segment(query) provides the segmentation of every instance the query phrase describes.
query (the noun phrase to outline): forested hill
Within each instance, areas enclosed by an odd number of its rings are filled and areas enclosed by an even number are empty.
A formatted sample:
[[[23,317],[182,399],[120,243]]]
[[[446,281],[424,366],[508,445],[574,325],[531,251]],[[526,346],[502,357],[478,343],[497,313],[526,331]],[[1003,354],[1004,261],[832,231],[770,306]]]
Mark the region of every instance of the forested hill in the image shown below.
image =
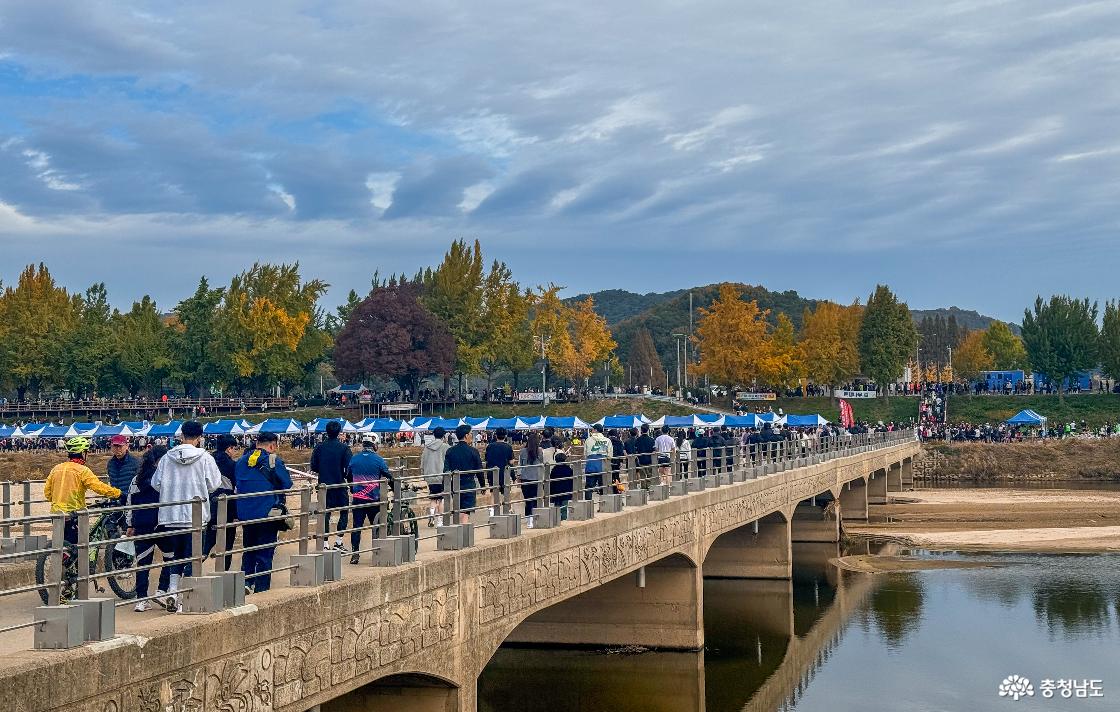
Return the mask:
[[[995,319],[973,310],[964,310],[954,306],[954,307],[924,310],[910,310],[915,323],[920,323],[926,317],[935,318],[939,317],[946,320],[950,317],[954,317],[957,324],[967,330],[986,330]],[[1019,325],[1012,323],[1008,325],[1016,335],[1021,331]]]
[[[639,294],[619,289],[606,290],[569,298],[569,302],[586,299],[589,295],[594,299],[596,312],[606,319],[619,346],[618,352],[623,364],[627,363],[631,343],[636,333],[642,329],[648,329],[662,363],[667,368],[674,368],[676,347],[672,333],[686,333],[689,325],[689,292],[693,296],[694,320],[700,318],[699,309],[709,306],[718,293],[718,283],[706,286],[668,292]],[[786,313],[796,328],[800,328],[804,310],[815,306],[819,300],[804,298],[795,291],[774,292],[760,286],[738,284],[743,299],[756,300],[760,308],[770,310],[769,318],[772,323],[778,313]],[[994,319],[974,311],[951,307],[945,309],[911,310],[916,323],[926,316],[945,319],[954,315],[957,324],[969,330],[986,328]],[[1012,324],[1012,329],[1018,333],[1018,327]]]
[[[689,324],[689,293],[692,292],[694,320],[699,318],[701,308],[708,307],[718,294],[719,284],[713,284],[688,290],[657,294],[653,293],[640,295],[622,290],[608,290],[588,295],[580,295],[572,300],[580,300],[590,296],[594,298],[596,311],[606,319],[619,346],[618,351],[623,363],[627,362],[630,344],[636,333],[642,329],[648,329],[663,364],[667,367],[674,367],[676,346],[672,333],[687,333]],[[755,300],[761,309],[770,309],[769,319],[772,323],[779,312],[787,314],[796,328],[800,328],[803,310],[814,306],[818,301],[804,298],[794,291],[773,292],[759,286],[739,284],[740,293],[745,300]]]

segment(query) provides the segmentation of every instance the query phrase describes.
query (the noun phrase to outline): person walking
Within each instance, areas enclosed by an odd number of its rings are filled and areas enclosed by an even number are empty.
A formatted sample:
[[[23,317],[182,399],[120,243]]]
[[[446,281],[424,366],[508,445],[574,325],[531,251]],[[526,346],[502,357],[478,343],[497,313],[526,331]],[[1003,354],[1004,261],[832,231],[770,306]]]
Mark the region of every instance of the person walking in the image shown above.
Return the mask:
[[[567,452],[562,449],[558,449],[555,454],[555,464],[551,467],[550,482],[550,499],[553,507],[559,507],[561,520],[566,520],[568,515],[568,506],[572,498],[574,472],[572,466],[567,463]]]
[[[353,483],[351,487],[354,505],[353,528],[351,535],[351,564],[358,564],[360,559],[359,553],[362,527],[377,525],[381,507],[382,496],[381,483],[384,478],[391,487],[392,479],[391,472],[386,461],[377,451],[378,447],[377,443],[370,435],[362,439],[362,450],[348,462],[348,479]],[[371,534],[372,539],[379,539],[376,527]]]
[[[335,549],[345,553],[345,547],[342,536],[336,533],[334,547],[329,542],[329,535],[331,524],[331,510],[338,510],[337,526],[336,531],[348,529],[348,509],[350,505],[350,498],[346,487],[338,486],[344,484],[352,455],[350,448],[339,440],[342,427],[338,421],[332,420],[326,424],[326,439],[314,447],[311,457],[310,470],[317,475],[319,485],[327,486],[325,500],[327,511],[323,514],[324,531],[320,533],[324,550]]]
[[[222,434],[215,439],[214,449],[211,453],[221,473],[221,484],[210,496],[210,520],[204,535],[204,550],[207,555],[212,551],[218,540],[217,526],[218,522],[218,497],[223,496],[232,496],[234,492],[236,461],[233,454],[238,442],[232,435]],[[224,541],[224,550],[229,551],[233,549],[236,538],[236,527],[232,524],[236,519],[236,508],[237,500],[228,500],[226,504],[226,523]],[[229,571],[232,561],[232,555],[225,555],[223,571]]]
[[[118,499],[117,504],[122,505],[127,497],[127,493],[137,473],[139,466],[139,462],[136,457],[132,456],[129,451],[129,437],[119,434],[110,437],[110,448],[111,456],[107,464],[107,473],[110,485],[122,491],[122,495]]]
[[[192,555],[192,499],[208,501],[211,493],[221,485],[221,473],[213,457],[199,446],[203,436],[203,426],[196,421],[187,421],[181,425],[181,444],[171,449],[159,461],[151,480],[151,487],[160,493],[157,530],[167,532],[165,550],[170,551],[172,560],[166,605],[181,610],[181,601],[177,592],[181,577],[193,575],[190,559]],[[202,509],[202,526],[205,527],[209,520],[210,511],[208,506]]]
[[[635,450],[637,454],[637,461],[641,486],[648,489],[652,485],[653,465],[653,454],[656,450],[653,437],[649,434],[649,424],[642,424],[640,434],[635,443]]]
[[[472,432],[469,425],[464,424],[457,427],[455,433],[457,440],[456,444],[447,450],[444,462],[444,471],[458,473],[459,505],[459,524],[469,524],[470,516],[476,506],[476,491],[484,485],[481,471],[483,467],[481,458],[476,448],[471,445]]]
[[[585,463],[584,467],[585,479],[585,492],[603,494],[603,475],[607,459],[611,457],[613,452],[612,442],[603,433],[603,425],[595,424],[591,432],[583,444],[583,448]],[[584,497],[582,492],[579,497]]]
[[[535,432],[529,432],[525,446],[520,452],[518,458],[518,476],[520,480],[525,509],[526,523],[527,528],[533,528],[533,521],[532,516],[539,494],[539,486],[543,476],[544,461],[540,445],[540,435]]]
[[[512,448],[506,440],[508,433],[505,428],[498,428],[495,432],[495,439],[487,445],[485,452],[485,465],[488,471],[497,470],[496,481],[492,485],[496,488],[489,512],[491,516],[495,515],[498,506],[501,502],[501,497],[505,495],[507,487],[506,470],[513,463],[514,453]]]
[[[157,504],[161,495],[150,484],[160,459],[169,451],[165,446],[155,445],[145,452],[135,477],[126,495],[127,506]],[[158,508],[148,507],[128,510],[126,514],[127,537],[144,536],[155,533],[158,525]],[[151,611],[152,606],[148,596],[151,568],[136,571],[136,596],[138,600],[134,607],[135,612]],[[148,566],[153,562],[155,550],[163,543],[163,539],[145,539],[134,543],[136,551],[136,566]],[[161,567],[154,599],[162,605],[166,605],[166,590],[169,585],[170,567],[166,562],[172,557],[169,551],[162,554],[165,564]]]
[[[446,430],[442,427],[436,427],[432,432],[429,439],[424,443],[421,453],[421,473],[426,482],[429,493],[429,514],[427,526],[432,528],[435,524],[435,517],[443,512],[443,479],[445,456],[450,447],[446,440]]]
[[[669,433],[671,429],[665,424],[661,429],[660,433],[654,442],[654,447],[657,454],[657,461],[661,484],[668,484],[672,478],[672,453],[676,446],[676,442]]]
[[[235,489],[238,494],[263,493],[259,495],[238,500],[238,515],[242,525],[243,548],[266,547],[243,552],[242,569],[245,573],[246,587],[257,593],[269,590],[271,583],[271,572],[276,544],[281,525],[278,521],[243,523],[269,517],[272,509],[283,502],[284,495],[273,493],[278,490],[292,489],[292,481],[283,461],[277,454],[279,439],[275,433],[260,433],[255,446],[246,450],[235,466]]]

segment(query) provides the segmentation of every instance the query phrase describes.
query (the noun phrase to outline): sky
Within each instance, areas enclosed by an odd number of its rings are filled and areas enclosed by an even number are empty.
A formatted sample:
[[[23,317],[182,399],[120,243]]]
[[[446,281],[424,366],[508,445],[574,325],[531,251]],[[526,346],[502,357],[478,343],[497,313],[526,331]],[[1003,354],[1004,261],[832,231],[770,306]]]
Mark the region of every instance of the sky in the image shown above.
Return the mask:
[[[1120,156],[1120,3],[1022,0],[728,2],[668,0],[593,2],[266,0],[180,3],[84,0],[0,0],[0,280],[9,285],[26,263],[42,261],[72,290],[105,280],[113,303],[124,306],[148,292],[166,309],[190,293],[202,273],[220,284],[255,261],[299,261],[305,274],[331,283],[327,303],[339,303],[351,287],[364,293],[373,273],[408,272],[437,263],[453,238],[480,239],[487,257],[505,260],[524,284],[558,283],[570,294],[612,288],[654,292],[731,280],[847,302],[887,282],[915,309],[955,305],[1017,322],[1037,294],[1068,293],[1102,300],[1115,297]]]

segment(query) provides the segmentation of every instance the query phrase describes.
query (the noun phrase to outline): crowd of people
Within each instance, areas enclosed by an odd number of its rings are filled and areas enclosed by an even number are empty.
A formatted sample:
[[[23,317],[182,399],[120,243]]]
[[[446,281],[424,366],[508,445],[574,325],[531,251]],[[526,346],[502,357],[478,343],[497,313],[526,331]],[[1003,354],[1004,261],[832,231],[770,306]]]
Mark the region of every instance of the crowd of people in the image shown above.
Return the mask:
[[[65,541],[77,543],[76,511],[86,507],[87,491],[112,499],[114,504],[127,505],[127,535],[137,537],[137,566],[160,568],[155,594],[151,595],[149,569],[137,571],[137,611],[148,611],[156,604],[173,611],[182,609],[179,592],[182,578],[193,574],[192,499],[207,501],[202,514],[204,556],[209,556],[222,536],[222,552],[235,551],[236,531],[241,530],[241,565],[249,592],[269,590],[275,549],[287,521],[284,491],[293,488],[292,474],[277,452],[280,436],[263,432],[246,441],[230,435],[204,436],[202,424],[188,420],[175,440],[110,437],[110,453],[103,479],[85,461],[93,442],[83,435],[65,441],[66,461],[52,468],[43,489],[52,511],[66,514]],[[527,527],[532,527],[534,509],[545,502],[559,508],[563,519],[574,495],[575,465],[582,460],[586,491],[600,493],[666,482],[675,458],[684,473],[705,474],[707,468],[730,462],[739,446],[748,454],[770,444],[822,441],[843,435],[895,430],[894,423],[843,428],[833,425],[805,429],[770,427],[737,431],[722,427],[677,429],[649,427],[615,430],[596,425],[587,433],[553,430],[474,432],[465,424],[450,433],[439,427],[421,436],[419,472],[428,498],[427,525],[432,526],[444,515],[445,487],[454,476],[460,524],[468,524],[470,513],[489,506],[491,515],[515,483],[520,487]],[[395,477],[374,434],[360,434],[357,453],[335,420],[313,446],[309,468],[326,494],[323,531],[319,534],[323,547],[349,553],[351,564],[360,562],[362,532],[373,528]],[[218,527],[220,496],[248,495],[225,499],[225,530]],[[640,474],[635,482],[623,476],[632,455]],[[228,553],[222,558],[227,571],[233,561]],[[152,566],[157,551],[161,554],[162,566]]]
[[[1120,437],[1120,422],[1107,421],[1098,427],[1090,427],[1085,420],[1041,426],[1027,426],[1004,423],[984,423],[980,424],[961,422],[947,424],[936,422],[921,422],[918,427],[919,437],[923,440],[938,440],[952,442],[973,442],[996,443],[1022,442],[1031,440],[1076,438],[1083,439],[1095,439]]]

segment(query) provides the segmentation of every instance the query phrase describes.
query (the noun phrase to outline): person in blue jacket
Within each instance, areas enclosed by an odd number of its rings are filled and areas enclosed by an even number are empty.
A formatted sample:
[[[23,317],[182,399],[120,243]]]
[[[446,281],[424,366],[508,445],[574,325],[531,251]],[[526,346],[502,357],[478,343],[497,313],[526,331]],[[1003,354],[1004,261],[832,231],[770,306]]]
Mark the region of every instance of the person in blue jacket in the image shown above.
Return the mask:
[[[235,466],[236,494],[269,493],[237,500],[237,517],[243,522],[269,517],[271,509],[283,500],[284,496],[270,493],[292,488],[292,481],[282,460],[276,454],[278,447],[278,436],[272,433],[260,433],[254,448],[246,450]],[[242,524],[243,546],[248,548],[272,544],[272,547],[243,552],[242,567],[246,577],[246,587],[258,593],[269,590],[276,543],[281,524],[276,521]]]
[[[351,534],[351,552],[350,563],[355,564],[359,562],[359,552],[362,527],[376,525],[383,497],[381,489],[382,479],[388,487],[392,481],[390,470],[384,458],[376,452],[378,443],[370,436],[365,436],[362,441],[362,450],[351,458],[348,465],[348,478],[352,483],[351,487],[353,502],[353,530]],[[378,538],[378,532],[374,528],[372,538]]]

